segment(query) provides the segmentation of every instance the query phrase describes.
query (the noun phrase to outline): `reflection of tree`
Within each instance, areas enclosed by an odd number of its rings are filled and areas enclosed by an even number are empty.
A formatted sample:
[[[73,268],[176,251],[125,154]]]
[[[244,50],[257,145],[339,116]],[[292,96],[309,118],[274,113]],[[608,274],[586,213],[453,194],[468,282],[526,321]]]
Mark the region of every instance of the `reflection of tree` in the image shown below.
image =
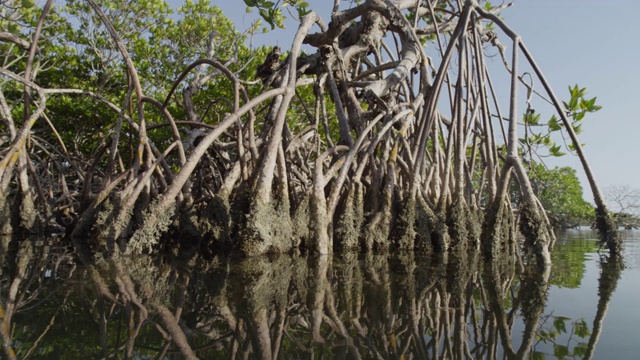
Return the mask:
[[[54,246],[41,240],[21,239],[16,237],[10,238],[2,237],[1,242],[0,261],[2,265],[0,283],[0,336],[4,353],[8,359],[25,358],[32,354],[36,348],[42,344],[46,336],[51,336],[53,327],[59,323],[60,310],[69,297],[69,292],[61,289],[60,285],[75,269],[65,248],[61,246]],[[24,322],[30,325],[26,327],[17,327],[15,323]],[[15,344],[20,344],[20,348],[14,349]]]
[[[585,260],[587,253],[595,253],[599,247],[596,241],[584,239],[573,239],[569,242],[561,240],[557,241],[552,257],[554,266],[554,270],[551,276],[550,283],[559,287],[574,288],[579,288],[586,269]],[[563,247],[570,247],[570,251],[562,251]]]
[[[327,357],[363,359],[435,358],[458,359],[536,358],[535,341],[557,341],[552,331],[565,332],[567,319],[543,313],[549,284],[549,269],[525,262],[520,272],[512,256],[485,262],[479,255],[470,255],[459,248],[452,248],[447,256],[421,257],[412,252],[393,254],[349,254],[315,257],[285,256],[253,257],[238,261],[226,258],[198,259],[171,264],[149,257],[108,259],[71,273],[71,267],[59,267],[55,279],[43,279],[43,269],[53,268],[60,255],[43,247],[21,243],[6,252],[0,292],[4,312],[3,353],[10,354],[14,347],[19,358],[38,353],[44,357],[73,358],[259,358],[263,359]],[[603,262],[601,297],[590,347],[592,353],[619,271]],[[589,331],[585,325],[575,321],[571,330],[582,339]],[[513,330],[523,325],[522,334]]]
[[[541,342],[545,343],[551,343],[553,346],[553,355],[557,358],[562,359],[569,356],[576,358],[583,358],[586,352],[587,344],[584,340],[590,335],[590,331],[586,322],[583,318],[571,322],[569,331],[566,323],[572,319],[561,316],[553,316],[550,314],[542,317],[540,328],[537,335],[537,342],[534,347]],[[534,351],[533,358],[546,358],[545,353],[538,351]],[[565,333],[569,335],[565,342],[560,341],[559,337]]]
[[[589,340],[585,356],[584,359],[591,359],[595,350],[595,347],[601,334],[603,321],[607,313],[611,298],[615,290],[623,268],[623,263],[617,258],[613,257],[608,259],[602,259],[600,264],[601,266],[601,271],[599,281],[599,298],[596,315],[594,321],[592,334]]]

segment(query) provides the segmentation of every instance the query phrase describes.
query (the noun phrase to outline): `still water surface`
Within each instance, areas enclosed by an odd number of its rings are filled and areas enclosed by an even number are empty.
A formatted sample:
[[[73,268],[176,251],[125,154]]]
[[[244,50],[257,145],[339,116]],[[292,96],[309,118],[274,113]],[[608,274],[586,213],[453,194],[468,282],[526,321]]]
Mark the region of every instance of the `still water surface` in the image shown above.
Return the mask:
[[[226,258],[173,260],[140,257],[104,260],[93,266],[79,266],[67,249],[51,241],[13,241],[3,238],[0,248],[0,277],[1,359],[8,359],[13,350],[18,358],[51,359],[136,358],[140,359],[197,357],[202,359],[251,358],[290,358],[407,359],[438,358],[453,359],[552,358],[640,359],[640,310],[640,231],[624,231],[625,266],[623,270],[599,254],[595,232],[572,230],[558,236],[550,275],[514,264],[484,265],[479,256],[420,257],[410,254],[364,255],[351,254],[322,258],[278,256],[252,258],[243,260]]]

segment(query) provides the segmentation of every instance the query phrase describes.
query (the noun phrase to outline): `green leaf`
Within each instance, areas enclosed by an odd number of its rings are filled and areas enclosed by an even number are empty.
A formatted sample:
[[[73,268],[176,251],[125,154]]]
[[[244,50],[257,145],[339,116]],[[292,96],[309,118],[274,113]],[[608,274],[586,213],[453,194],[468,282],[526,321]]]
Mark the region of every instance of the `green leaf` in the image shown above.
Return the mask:
[[[549,129],[552,131],[556,131],[560,130],[562,126],[559,124],[558,123],[558,118],[554,115],[549,119],[548,123]]]
[[[566,154],[560,151],[560,145],[553,145],[555,146],[551,146],[549,150],[551,155],[556,157],[560,157]]]
[[[566,318],[558,317],[557,316],[554,320],[554,326],[559,332],[560,333],[567,333],[565,323]]]
[[[578,97],[573,97],[573,95],[569,102],[569,106],[568,109],[572,111],[577,110],[578,104]]]
[[[582,96],[586,95],[586,88],[581,88],[580,90],[579,88],[578,95],[576,96],[580,97],[584,97]],[[577,85],[576,86],[577,88]]]
[[[580,109],[582,110],[586,110],[587,108],[587,103],[585,99],[581,99],[579,105]]]
[[[536,351],[535,350],[532,354],[532,359],[535,360],[546,360],[546,355],[544,353]]]
[[[572,98],[580,97],[579,96],[579,89],[577,84],[572,87],[574,88],[570,88],[570,93]]]
[[[259,9],[259,13],[264,20],[270,25],[272,30],[275,29],[275,25],[273,19],[268,12],[263,9]]]
[[[574,326],[576,335],[582,338],[586,338],[590,335],[590,331],[585,320],[581,319],[580,321],[576,322]]]
[[[579,342],[574,348],[573,351],[573,355],[578,358],[583,358],[585,357],[588,346],[588,344],[583,342]]]
[[[261,7],[269,8],[273,8],[275,5],[276,4],[270,1],[266,1],[262,3],[261,2]]]
[[[541,115],[539,114],[531,113],[527,113],[526,115],[525,113],[523,120],[525,124],[534,125],[538,124]]]
[[[557,344],[555,345],[554,346],[554,356],[558,359],[564,359],[569,353],[568,349],[566,346]]]

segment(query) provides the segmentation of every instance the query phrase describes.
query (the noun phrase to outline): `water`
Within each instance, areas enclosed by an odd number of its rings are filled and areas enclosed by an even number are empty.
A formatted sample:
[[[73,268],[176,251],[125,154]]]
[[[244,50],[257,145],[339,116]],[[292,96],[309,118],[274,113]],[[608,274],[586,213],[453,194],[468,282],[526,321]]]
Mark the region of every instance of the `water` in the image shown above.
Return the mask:
[[[55,359],[120,358],[183,358],[193,356],[205,359],[248,358],[321,358],[404,359],[437,358],[453,359],[552,358],[637,359],[640,349],[636,328],[640,321],[640,311],[636,311],[640,298],[640,231],[624,231],[625,269],[621,269],[597,252],[596,233],[572,230],[559,236],[550,274],[512,264],[483,265],[479,256],[422,257],[411,254],[368,255],[351,254],[321,258],[281,256],[257,257],[243,260],[226,258],[173,260],[140,257],[104,260],[92,266],[79,266],[68,249],[50,241],[26,241],[19,243],[5,238],[0,244],[0,301],[4,325],[0,331],[3,347],[0,358],[5,360],[13,350],[18,358]]]

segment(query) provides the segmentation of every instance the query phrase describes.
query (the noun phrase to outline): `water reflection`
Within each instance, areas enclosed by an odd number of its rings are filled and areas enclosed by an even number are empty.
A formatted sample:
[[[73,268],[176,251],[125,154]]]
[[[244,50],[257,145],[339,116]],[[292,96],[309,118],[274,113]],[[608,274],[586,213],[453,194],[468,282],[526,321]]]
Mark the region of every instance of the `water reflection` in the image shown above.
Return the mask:
[[[3,358],[262,358],[322,358],[385,359],[436,358],[456,359],[541,358],[545,356],[539,344],[548,343],[556,357],[591,358],[601,333],[602,324],[622,270],[620,264],[600,260],[599,299],[594,323],[554,315],[546,306],[550,283],[579,286],[585,257],[559,255],[555,263],[560,272],[518,265],[513,259],[496,260],[488,266],[476,255],[450,253],[448,257],[418,258],[413,254],[347,254],[333,257],[275,256],[244,259],[215,258],[207,261],[199,258],[181,262],[147,257],[119,258],[98,261],[93,266],[77,267],[68,248],[44,241],[2,239],[0,249],[2,268],[0,287]],[[573,340],[561,345],[560,335],[569,331]]]

